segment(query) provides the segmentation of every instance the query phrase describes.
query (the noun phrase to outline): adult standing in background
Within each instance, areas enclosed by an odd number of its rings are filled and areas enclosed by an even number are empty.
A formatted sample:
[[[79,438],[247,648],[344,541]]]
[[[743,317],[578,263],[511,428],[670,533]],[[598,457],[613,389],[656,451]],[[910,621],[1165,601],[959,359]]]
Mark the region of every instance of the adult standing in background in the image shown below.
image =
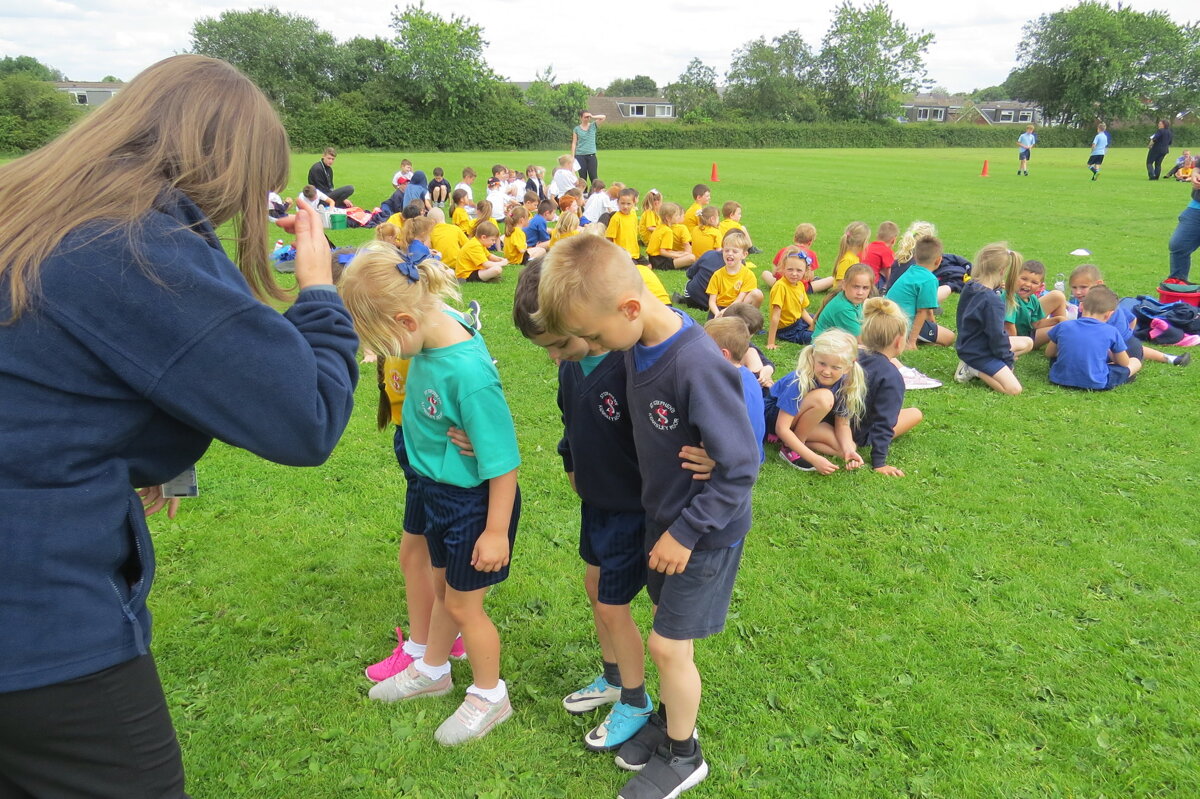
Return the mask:
[[[353,194],[355,189],[353,185],[349,185],[333,188],[333,171],[332,166],[337,155],[336,150],[328,146],[323,152],[322,158],[311,167],[308,176],[308,183],[330,197],[338,207],[347,207],[347,200]]]
[[[1148,153],[1146,161],[1148,175],[1148,179],[1152,181],[1159,180],[1163,160],[1168,155],[1173,136],[1168,123],[1164,118],[1157,121],[1157,131],[1150,137]]]
[[[591,192],[591,185],[598,176],[598,170],[596,140],[596,133],[599,123],[606,119],[606,115],[600,114],[595,115],[584,109],[580,114],[580,123],[573,129],[571,145],[571,154],[579,164],[578,176],[587,182],[587,191]]]
[[[1169,241],[1170,271],[1166,283],[1188,284],[1189,279],[1192,254],[1200,247],[1200,170],[1194,170],[1192,176],[1190,186],[1192,191],[1189,203],[1178,217],[1178,224]]]
[[[330,256],[317,214],[302,201],[297,216],[279,221],[296,233],[296,297],[274,284],[268,254],[268,222],[261,199],[287,182],[289,138],[268,100],[247,78],[222,60],[181,54],[147,68],[113,98],[45,147],[0,168],[0,193],[24,199],[0,218],[0,690],[0,797],[185,797],[181,754],[151,650],[151,619],[147,604],[156,566],[146,516],[179,501],[165,499],[160,485],[188,470],[216,438],[280,464],[318,465],[327,459],[349,421],[356,379],[356,338],[349,315],[332,284]],[[237,263],[227,256],[216,231],[227,222]],[[52,225],[41,219],[45,207],[72,209]],[[294,299],[284,314],[267,303]]]

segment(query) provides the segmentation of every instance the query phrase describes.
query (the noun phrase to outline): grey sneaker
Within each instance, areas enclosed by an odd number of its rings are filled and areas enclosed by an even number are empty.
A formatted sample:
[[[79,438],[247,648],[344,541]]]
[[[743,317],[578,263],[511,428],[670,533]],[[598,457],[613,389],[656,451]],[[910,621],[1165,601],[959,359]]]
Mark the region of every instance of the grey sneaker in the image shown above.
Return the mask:
[[[621,695],[621,688],[612,685],[601,675],[588,685],[566,696],[562,701],[564,708],[570,713],[578,715],[606,705],[618,702]]]
[[[468,321],[476,331],[482,331],[481,308],[480,303],[476,300],[472,300],[468,303],[466,315]]]
[[[432,679],[417,670],[415,663],[410,663],[403,671],[376,684],[369,690],[369,698],[386,702],[391,702],[423,696],[440,696],[449,692],[453,686],[450,672],[437,680]]]
[[[498,702],[492,703],[479,696],[468,693],[459,708],[439,726],[434,736],[438,743],[447,746],[453,746],[484,736],[493,728],[507,719],[512,715],[512,708],[507,694]]]
[[[643,769],[626,783],[618,795],[618,799],[676,799],[679,795],[702,782],[707,777],[708,767],[697,742],[695,754],[687,757],[672,754],[668,744],[661,745]]]
[[[957,382],[965,384],[978,377],[979,371],[968,365],[964,362],[960,360],[954,374],[954,378]]]

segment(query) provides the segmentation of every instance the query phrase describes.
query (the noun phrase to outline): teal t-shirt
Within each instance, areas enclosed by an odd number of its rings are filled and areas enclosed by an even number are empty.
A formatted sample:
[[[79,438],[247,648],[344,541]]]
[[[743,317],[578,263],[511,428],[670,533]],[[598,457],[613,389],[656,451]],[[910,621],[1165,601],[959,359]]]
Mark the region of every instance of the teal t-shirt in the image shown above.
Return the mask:
[[[887,292],[887,298],[893,300],[905,313],[911,322],[915,317],[917,310],[930,309],[938,307],[937,291],[939,283],[933,272],[919,264],[914,264],[901,275]]]
[[[1032,295],[1026,300],[1022,300],[1019,294],[1016,298],[1016,306],[1005,314],[1005,322],[1015,324],[1017,335],[1024,336],[1034,336],[1033,324],[1047,317],[1037,296]]]
[[[596,138],[597,124],[593,121],[586,132],[582,127],[577,125],[574,129],[577,139],[575,151],[575,155],[589,155],[596,154]]]
[[[480,334],[466,327],[473,337],[469,340],[445,347],[423,350],[412,358],[407,380],[403,414],[403,433],[410,463],[418,473],[437,482],[463,487],[474,487],[486,480],[505,474],[521,465],[512,417],[504,396],[497,371]],[[474,447],[475,457],[463,456],[448,438],[447,431],[452,425],[465,430]]]
[[[844,292],[838,292],[822,309],[816,319],[813,335],[815,337],[830,329],[839,329],[858,337],[861,333],[863,318],[863,306],[853,304],[846,296]]]

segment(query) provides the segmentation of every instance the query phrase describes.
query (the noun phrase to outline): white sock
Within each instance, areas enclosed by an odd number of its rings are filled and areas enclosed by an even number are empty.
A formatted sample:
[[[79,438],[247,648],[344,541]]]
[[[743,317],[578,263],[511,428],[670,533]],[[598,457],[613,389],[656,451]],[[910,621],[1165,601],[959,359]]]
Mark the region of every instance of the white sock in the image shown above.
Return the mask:
[[[449,661],[441,666],[431,666],[426,663],[423,657],[414,660],[414,666],[418,672],[434,680],[440,679],[451,672],[451,668]]]
[[[415,660],[421,659],[425,653],[426,649],[426,645],[416,643],[411,640],[406,640],[404,643],[402,648],[405,653]]]
[[[467,688],[465,692],[476,695],[484,699],[488,702],[494,704],[502,700],[507,694],[506,685],[505,681],[501,679],[493,689],[482,689],[474,684]]]
[[[1175,364],[1179,356],[1175,355],[1165,354],[1166,362],[1171,365]]]

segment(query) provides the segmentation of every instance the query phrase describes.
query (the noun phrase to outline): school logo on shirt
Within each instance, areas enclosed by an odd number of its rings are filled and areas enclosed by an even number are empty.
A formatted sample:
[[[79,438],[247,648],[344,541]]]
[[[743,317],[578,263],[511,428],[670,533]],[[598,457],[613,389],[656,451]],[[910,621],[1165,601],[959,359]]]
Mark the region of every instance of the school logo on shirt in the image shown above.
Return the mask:
[[[427,389],[424,393],[424,400],[422,406],[425,413],[432,419],[441,419],[443,416],[442,403],[442,399],[438,393],[432,389]]]
[[[650,403],[649,410],[649,418],[652,424],[658,429],[662,431],[667,431],[675,429],[679,423],[679,419],[676,413],[676,409],[670,404],[660,400],[655,400]]]
[[[600,413],[608,420],[614,422],[619,421],[621,417],[620,407],[616,398],[609,392],[603,392],[600,396],[600,403],[598,406]]]
[[[397,370],[391,370],[389,374],[389,381],[394,391],[398,393],[403,392],[405,384],[405,377]]]

